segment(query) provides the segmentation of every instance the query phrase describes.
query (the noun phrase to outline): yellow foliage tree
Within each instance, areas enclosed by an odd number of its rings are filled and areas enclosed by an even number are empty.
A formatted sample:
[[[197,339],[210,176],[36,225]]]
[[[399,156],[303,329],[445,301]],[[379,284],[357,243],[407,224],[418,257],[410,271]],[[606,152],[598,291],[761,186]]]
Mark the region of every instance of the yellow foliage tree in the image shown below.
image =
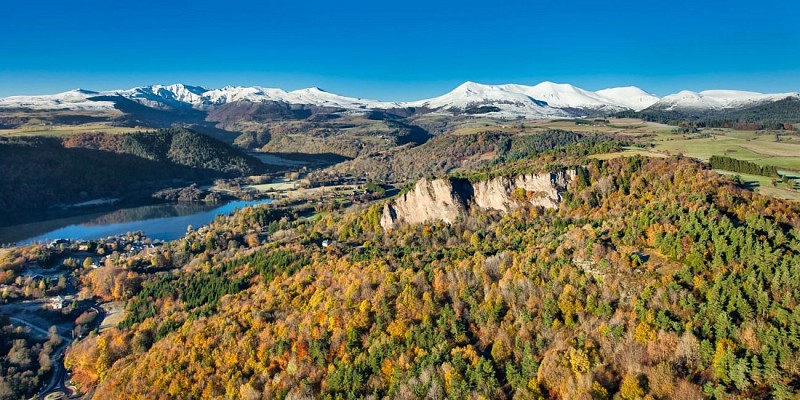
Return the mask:
[[[641,399],[645,395],[645,391],[642,387],[638,375],[631,373],[627,373],[623,379],[620,386],[620,395],[623,399],[630,400]]]
[[[569,351],[569,360],[572,371],[576,374],[580,374],[588,372],[590,368],[590,362],[588,356],[584,350],[580,349],[572,349],[572,347]]]

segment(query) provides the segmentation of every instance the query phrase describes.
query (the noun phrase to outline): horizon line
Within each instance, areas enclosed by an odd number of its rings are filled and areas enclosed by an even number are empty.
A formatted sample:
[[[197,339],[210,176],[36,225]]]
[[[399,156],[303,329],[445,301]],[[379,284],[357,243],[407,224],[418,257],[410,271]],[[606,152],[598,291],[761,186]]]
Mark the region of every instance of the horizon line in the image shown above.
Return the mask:
[[[430,99],[450,93],[461,86],[469,83],[485,86],[494,87],[512,85],[532,87],[542,84],[568,85],[583,90],[594,93],[604,90],[624,88],[637,88],[653,96],[661,98],[687,91],[700,94],[711,91],[734,91],[764,94],[800,94],[800,89],[780,91],[759,91],[717,87],[698,90],[684,89],[673,91],[665,95],[659,95],[647,90],[637,84],[627,84],[608,86],[599,89],[593,90],[569,83],[544,80],[534,84],[509,82],[503,83],[482,83],[475,80],[468,79],[446,91],[432,97],[417,98],[413,100],[382,100],[378,98],[355,95],[345,95],[338,91],[331,91],[317,85],[305,86],[289,89],[278,86],[263,86],[259,84],[251,85],[234,85],[230,84],[222,86],[184,83],[179,81],[172,83],[157,83],[133,86],[128,88],[100,89],[89,88],[85,86],[60,91],[56,90],[31,94],[18,94],[0,95],[0,98],[19,97],[35,97],[61,94],[76,91],[86,91],[99,93],[110,92],[116,92],[156,86],[165,87],[179,85],[198,88],[208,91],[229,88],[253,88],[282,90],[286,92],[292,92],[312,89],[316,89],[330,94],[362,100],[369,100],[383,102],[411,102]],[[370,85],[360,85],[365,87]]]

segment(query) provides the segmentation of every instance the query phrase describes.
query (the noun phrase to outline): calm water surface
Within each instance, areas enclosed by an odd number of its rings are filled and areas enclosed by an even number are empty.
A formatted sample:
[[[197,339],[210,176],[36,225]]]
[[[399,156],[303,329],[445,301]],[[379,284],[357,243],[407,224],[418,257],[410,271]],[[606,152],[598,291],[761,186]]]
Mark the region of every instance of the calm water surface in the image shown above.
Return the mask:
[[[231,215],[235,210],[254,205],[269,203],[273,200],[265,199],[253,201],[231,201],[224,204],[161,204],[121,209],[110,212],[93,214],[41,221],[32,223],[0,228],[0,243],[30,244],[36,242],[57,239],[92,240],[142,230],[150,239],[173,240],[183,237],[189,224],[195,228],[211,223],[217,215]]]

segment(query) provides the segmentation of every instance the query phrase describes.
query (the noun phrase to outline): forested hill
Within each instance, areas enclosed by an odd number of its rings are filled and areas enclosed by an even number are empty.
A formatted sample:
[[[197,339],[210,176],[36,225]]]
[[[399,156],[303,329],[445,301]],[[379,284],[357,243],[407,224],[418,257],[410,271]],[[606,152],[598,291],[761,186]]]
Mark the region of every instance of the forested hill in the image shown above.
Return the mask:
[[[232,176],[239,176],[257,173],[263,171],[263,165],[259,161],[224,143],[200,133],[188,129],[176,128],[171,128],[148,132],[138,132],[126,134],[83,134],[63,136],[61,140],[65,148],[77,148],[97,150],[130,155],[157,162],[166,163],[197,169],[201,169]]]
[[[221,142],[190,130],[182,129],[166,129],[153,132],[141,132],[125,134],[80,134],[57,137],[14,137],[0,138],[0,190],[4,194],[0,199],[0,214],[5,222],[17,213],[43,209],[56,205],[71,204],[103,197],[119,197],[143,195],[173,183],[175,179],[182,181],[210,180],[219,177],[241,176],[263,172],[264,166],[259,161]]]
[[[542,153],[556,151],[574,154],[586,154],[590,152],[605,152],[618,150],[628,142],[598,134],[589,135],[561,130],[549,130],[545,132],[529,135],[515,135],[506,133],[486,132],[470,134],[440,135],[421,145],[414,147],[406,146],[367,155],[345,162],[312,176],[322,178],[346,174],[380,180],[399,181],[414,180],[429,176],[442,176],[458,170],[478,169],[490,165],[530,158]]]
[[[616,116],[639,118],[650,121],[674,125],[680,125],[686,122],[692,122],[701,127],[738,127],[742,129],[782,129],[785,124],[793,124],[800,123],[800,98],[794,97],[788,97],[785,99],[742,109],[717,111],[703,110],[695,110],[669,111],[654,109],[646,109],[638,112],[630,111],[621,112]]]
[[[483,211],[450,224],[410,225],[387,232],[378,225],[382,203],[351,213],[296,220],[268,214],[269,208],[247,209],[164,247],[160,255],[93,270],[83,279],[88,291],[104,299],[126,300],[128,313],[121,326],[80,341],[67,353],[66,364],[83,390],[97,389],[94,398],[197,398],[561,398],[633,399],[764,398],[788,399],[800,389],[800,307],[800,206],[743,190],[700,163],[686,158],[651,159],[636,157],[604,161],[544,155],[530,166],[564,163],[582,166],[558,209],[523,208],[507,214]],[[279,220],[278,240],[264,244],[249,240],[248,231]],[[136,273],[127,266],[155,263],[176,268],[171,274],[151,275]],[[526,162],[496,167],[524,170]],[[326,237],[337,241],[326,249],[318,245]]]

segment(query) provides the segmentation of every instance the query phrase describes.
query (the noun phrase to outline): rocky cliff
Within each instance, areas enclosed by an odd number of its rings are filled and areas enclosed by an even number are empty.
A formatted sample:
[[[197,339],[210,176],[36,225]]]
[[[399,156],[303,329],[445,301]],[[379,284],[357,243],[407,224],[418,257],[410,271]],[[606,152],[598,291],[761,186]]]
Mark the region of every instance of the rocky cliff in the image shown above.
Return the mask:
[[[440,220],[451,224],[472,208],[483,210],[489,209],[507,212],[523,206],[525,203],[546,208],[556,208],[560,202],[563,193],[576,174],[573,169],[553,172],[540,174],[527,174],[514,177],[499,177],[484,181],[474,182],[451,178],[430,180],[422,179],[415,185],[414,189],[404,194],[385,205],[380,222],[382,227],[387,230],[392,229],[402,224],[412,224]]]

